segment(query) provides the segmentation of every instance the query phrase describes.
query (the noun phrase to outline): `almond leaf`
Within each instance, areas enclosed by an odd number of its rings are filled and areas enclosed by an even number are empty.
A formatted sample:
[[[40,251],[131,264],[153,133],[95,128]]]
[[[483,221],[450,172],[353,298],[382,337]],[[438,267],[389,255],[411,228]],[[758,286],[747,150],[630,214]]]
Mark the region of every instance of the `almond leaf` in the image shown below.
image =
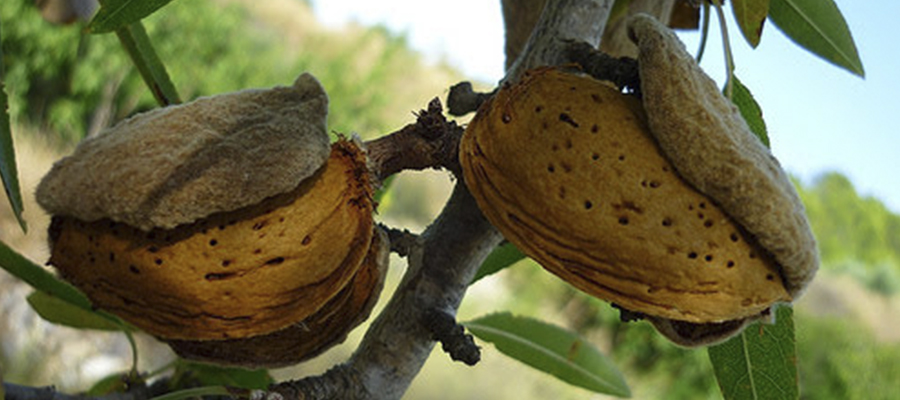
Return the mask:
[[[708,353],[721,391],[725,400],[793,400],[799,398],[799,390],[792,307],[786,305],[777,307],[775,325],[761,322],[748,326],[743,333],[723,343],[708,348]]]
[[[17,166],[8,111],[8,99],[4,85],[4,75],[2,51],[0,51],[0,178],[2,178],[3,186],[14,214],[22,230],[27,232],[27,226],[22,214],[24,208],[18,178]]]
[[[59,298],[40,291],[36,291],[28,295],[26,299],[30,306],[44,319],[55,324],[81,329],[90,329],[108,331],[122,331],[126,326],[120,321],[109,318],[109,316],[92,310],[86,310]]]
[[[493,314],[463,323],[473,334],[482,340],[492,342],[499,351],[527,365],[550,374],[570,384],[599,393],[609,394],[621,397],[630,397],[630,391],[621,374],[613,364],[591,344],[574,333],[554,325],[526,317],[516,316],[505,312]]]
[[[527,257],[512,243],[506,243],[495,248],[482,264],[475,276],[471,281],[470,285],[485,277],[498,272]]]
[[[101,2],[101,7],[88,26],[88,30],[93,33],[104,33],[113,31],[138,21],[145,18],[172,1],[173,0],[105,0]]]
[[[798,45],[830,62],[851,72],[861,77],[865,77],[865,72],[850,31],[840,11],[832,0],[770,0],[769,17],[773,23]]]
[[[744,37],[750,45],[754,48],[758,46],[763,29],[764,23],[768,13],[769,5],[769,0],[732,0],[731,4],[735,19],[739,26]]]

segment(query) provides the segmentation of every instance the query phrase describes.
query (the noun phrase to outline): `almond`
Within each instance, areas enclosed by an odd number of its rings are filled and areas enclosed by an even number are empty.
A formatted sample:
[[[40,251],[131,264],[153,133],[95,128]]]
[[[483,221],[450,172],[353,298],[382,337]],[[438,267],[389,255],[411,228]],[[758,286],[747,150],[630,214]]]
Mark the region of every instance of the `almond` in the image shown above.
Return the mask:
[[[53,215],[50,230],[51,256],[49,261],[62,277],[81,289],[97,307],[114,313],[135,326],[167,342],[183,357],[249,366],[281,366],[307,359],[339,342],[367,316],[379,294],[386,265],[385,240],[374,232],[372,189],[365,151],[353,141],[342,139],[329,146],[325,126],[327,97],[314,77],[304,74],[289,88],[244,91],[205,98],[183,105],[138,115],[79,145],[74,154],[57,163],[38,188],[38,200]]]
[[[224,339],[249,337],[282,329],[311,315],[346,285],[358,270],[372,240],[373,225],[370,192],[360,153],[351,142],[338,142],[322,171],[289,192],[232,212],[214,214],[200,221],[171,229],[155,229],[148,232],[109,220],[86,222],[63,216],[54,216],[51,228],[52,254],[49,262],[63,277],[82,289],[97,306],[120,316],[147,332],[164,339]]]
[[[800,198],[779,162],[752,132],[734,104],[722,94],[713,80],[706,75],[673,32],[651,16],[639,13],[629,20],[629,34],[637,45],[643,104],[647,111],[650,130],[663,152],[685,180],[712,199],[765,247],[778,264],[788,290],[794,298],[799,297],[814,277],[819,263],[817,247]]]
[[[763,247],[712,200],[681,178],[649,132],[646,115],[640,101],[590,77],[553,68],[531,70],[519,83],[502,88],[494,98],[482,106],[461,140],[460,157],[466,183],[487,218],[515,245],[550,271],[585,292],[642,314],[692,323],[717,323],[763,314],[773,303],[791,300],[774,261]]]

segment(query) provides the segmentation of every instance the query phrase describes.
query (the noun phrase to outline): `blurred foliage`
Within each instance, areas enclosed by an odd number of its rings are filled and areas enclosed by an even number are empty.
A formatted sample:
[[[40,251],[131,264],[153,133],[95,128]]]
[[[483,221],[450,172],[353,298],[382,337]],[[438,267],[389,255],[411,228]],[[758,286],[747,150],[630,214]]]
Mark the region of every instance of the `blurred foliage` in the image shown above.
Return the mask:
[[[818,242],[823,269],[850,274],[871,289],[886,295],[900,293],[900,216],[893,213],[880,201],[874,198],[861,196],[847,177],[837,172],[831,172],[821,176],[809,185],[799,184],[798,190],[806,208],[812,228]]]
[[[388,128],[386,107],[393,92],[384,89],[401,82],[411,66],[422,69],[419,55],[408,49],[405,39],[380,28],[369,28],[350,33],[351,40],[311,25],[295,27],[295,32],[281,32],[279,27],[257,21],[241,2],[209,1],[174,2],[144,21],[149,35],[179,92],[185,100],[247,88],[289,84],[300,72],[311,71],[329,92],[331,129],[338,132],[383,133]],[[154,108],[155,102],[113,34],[92,35],[84,33],[84,25],[55,26],[43,21],[30,0],[0,1],[0,17],[5,21],[2,45],[13,121],[43,127],[72,142],[132,114]]]
[[[801,399],[831,400],[848,399],[885,400],[897,398],[897,382],[900,377],[900,343],[879,343],[865,326],[849,322],[845,319],[828,319],[797,316],[798,353],[802,355],[800,363]]]

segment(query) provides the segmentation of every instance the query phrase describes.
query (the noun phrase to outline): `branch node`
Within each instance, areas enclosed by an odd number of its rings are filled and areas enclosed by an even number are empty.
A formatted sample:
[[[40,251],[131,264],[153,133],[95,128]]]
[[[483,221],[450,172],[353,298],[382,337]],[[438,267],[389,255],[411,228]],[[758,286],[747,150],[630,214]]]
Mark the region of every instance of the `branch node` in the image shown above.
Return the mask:
[[[379,227],[387,233],[390,243],[390,250],[402,257],[405,257],[409,255],[414,247],[418,245],[419,236],[410,232],[409,230],[405,229],[402,230],[389,227],[379,223]]]
[[[447,99],[448,112],[451,115],[459,117],[471,112],[477,111],[481,104],[491,97],[495,92],[486,93],[480,92],[475,92],[471,83],[467,81],[464,81],[450,87]]]
[[[432,338],[442,344],[443,351],[449,354],[452,360],[456,361],[460,361],[471,367],[480,361],[480,349],[474,342],[472,335],[466,334],[463,326],[457,323],[454,317],[449,313],[445,311],[437,309],[432,309],[424,315],[424,321],[425,326],[432,334]]]
[[[581,41],[566,41],[564,48],[565,56],[572,62],[581,66],[584,72],[596,79],[610,81],[621,90],[640,95],[640,80],[636,59],[625,57],[616,58],[598,50],[589,44]]]
[[[458,159],[458,144],[463,132],[463,128],[445,118],[439,99],[435,98],[429,102],[426,109],[415,113],[417,119],[415,123],[408,124],[399,130],[366,143],[371,168],[378,180],[382,181],[388,177],[403,170],[420,170],[428,168],[445,168],[457,174],[460,170]]]

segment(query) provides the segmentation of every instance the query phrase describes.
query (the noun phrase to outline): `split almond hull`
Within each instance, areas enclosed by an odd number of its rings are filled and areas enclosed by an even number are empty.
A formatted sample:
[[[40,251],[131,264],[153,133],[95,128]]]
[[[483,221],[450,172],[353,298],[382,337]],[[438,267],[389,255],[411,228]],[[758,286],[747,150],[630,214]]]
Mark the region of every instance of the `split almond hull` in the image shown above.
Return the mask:
[[[533,70],[517,84],[503,89],[488,103],[484,104],[468,127],[461,143],[460,157],[466,183],[487,218],[515,245],[550,271],[585,292],[630,310],[653,316],[695,323],[712,323],[757,316],[777,302],[791,301],[776,266],[768,255],[710,199],[682,180],[650,136],[641,103],[592,78],[555,69]]]

